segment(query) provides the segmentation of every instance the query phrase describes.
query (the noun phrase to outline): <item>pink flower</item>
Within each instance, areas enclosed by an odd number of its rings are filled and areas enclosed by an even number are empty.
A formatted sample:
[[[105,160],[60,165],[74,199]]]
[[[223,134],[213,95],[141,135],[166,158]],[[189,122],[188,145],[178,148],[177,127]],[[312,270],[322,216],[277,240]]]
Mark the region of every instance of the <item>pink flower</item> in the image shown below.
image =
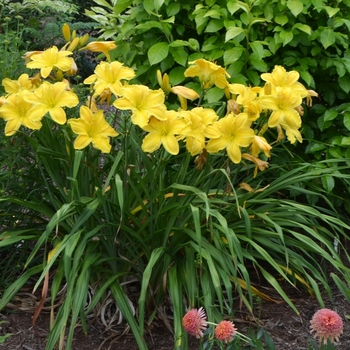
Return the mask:
[[[222,321],[216,326],[215,331],[215,337],[220,341],[227,343],[232,341],[235,335],[237,330],[232,322],[223,320],[225,321]]]
[[[205,311],[202,307],[197,310],[198,309],[192,309],[186,313],[186,314],[182,319],[182,324],[185,330],[191,335],[196,336],[196,338],[204,337],[203,336],[203,331],[205,331],[207,327],[206,315]]]
[[[310,322],[311,324],[311,332],[315,332],[315,338],[319,337],[321,342],[323,341],[324,344],[326,344],[328,339],[332,342],[339,341],[339,337],[343,331],[343,322],[341,317],[334,311],[324,308],[326,309],[321,309],[316,312],[313,316]]]

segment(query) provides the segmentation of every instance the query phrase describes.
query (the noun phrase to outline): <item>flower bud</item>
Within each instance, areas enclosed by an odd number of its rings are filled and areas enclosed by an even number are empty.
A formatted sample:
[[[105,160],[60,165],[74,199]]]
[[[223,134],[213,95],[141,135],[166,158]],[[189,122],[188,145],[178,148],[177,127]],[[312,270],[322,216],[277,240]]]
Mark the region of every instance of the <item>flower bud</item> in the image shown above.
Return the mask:
[[[69,25],[66,23],[62,26],[62,30],[63,36],[64,38],[67,42],[71,40],[71,33]]]
[[[80,38],[76,37],[75,37],[69,45],[67,49],[69,51],[74,51],[77,46],[78,46],[80,42]]]
[[[79,38],[79,46],[84,46],[88,40],[89,38],[89,34],[85,34],[85,35]]]

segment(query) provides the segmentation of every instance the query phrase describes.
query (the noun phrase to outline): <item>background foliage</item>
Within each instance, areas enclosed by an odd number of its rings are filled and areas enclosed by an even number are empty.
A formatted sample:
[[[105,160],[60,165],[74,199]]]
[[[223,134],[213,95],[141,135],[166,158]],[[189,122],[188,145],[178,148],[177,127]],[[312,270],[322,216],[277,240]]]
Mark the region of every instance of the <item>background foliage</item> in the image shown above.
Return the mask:
[[[260,83],[259,73],[270,71],[276,64],[299,71],[303,83],[319,93],[319,97],[312,108],[305,111],[303,123],[305,142],[296,152],[304,159],[307,153],[307,160],[338,159],[349,158],[350,116],[347,100],[350,89],[350,68],[348,36],[350,26],[349,1],[300,0],[274,1],[261,0],[255,1],[232,1],[208,0],[199,2],[195,1],[138,1],[94,0],[97,6],[86,10],[86,14],[97,22],[101,38],[115,40],[118,46],[114,57],[132,67],[137,67],[139,82],[156,86],[156,70],[160,69],[169,74],[171,84],[175,85],[188,83],[182,75],[188,63],[200,57],[215,61],[227,68],[233,82],[256,85]],[[345,200],[347,183],[328,176],[319,183],[332,199],[333,203],[341,210],[349,212],[349,206]],[[214,88],[208,96],[208,102],[217,101],[220,95]],[[316,199],[309,197],[310,204],[314,204]]]

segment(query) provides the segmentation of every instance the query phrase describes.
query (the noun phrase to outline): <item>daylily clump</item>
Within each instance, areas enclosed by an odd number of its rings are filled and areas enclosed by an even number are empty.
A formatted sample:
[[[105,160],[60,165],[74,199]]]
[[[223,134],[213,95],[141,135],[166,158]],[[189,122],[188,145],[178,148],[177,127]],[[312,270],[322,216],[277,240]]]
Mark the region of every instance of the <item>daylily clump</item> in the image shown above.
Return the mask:
[[[4,79],[2,83],[8,95],[1,97],[0,116],[6,122],[5,133],[8,137],[12,135],[22,126],[38,131],[42,125],[42,118],[47,117],[61,125],[65,125],[67,121],[66,109],[76,107],[80,101],[65,76],[74,75],[78,69],[74,60],[74,50],[87,50],[104,53],[109,62],[101,61],[95,68],[94,73],[85,79],[84,83],[90,86],[91,96],[87,99],[91,102],[80,108],[80,118],[68,118],[68,124],[73,132],[78,135],[74,143],[75,149],[82,149],[90,144],[103,152],[111,152],[110,138],[118,135],[117,131],[110,126],[94,101],[111,103],[119,110],[129,113],[131,122],[145,132],[141,147],[144,152],[153,153],[162,147],[171,155],[179,154],[182,144],[192,156],[200,157],[200,168],[204,166],[209,154],[218,154],[225,152],[233,163],[238,164],[244,159],[252,162],[255,166],[255,175],[268,167],[272,146],[264,135],[269,128],[277,128],[277,141],[282,140],[285,135],[290,142],[302,141],[300,130],[303,112],[302,103],[304,98],[309,106],[312,96],[318,96],[314,91],[309,91],[298,81],[299,73],[295,71],[286,71],[284,67],[276,66],[271,73],[265,73],[260,76],[265,82],[264,87],[253,87],[229,82],[230,76],[223,67],[202,58],[192,62],[184,73],[184,77],[197,79],[202,89],[201,95],[196,91],[186,86],[172,86],[168,74],[157,71],[157,79],[161,89],[154,90],[144,85],[132,84],[132,80],[136,75],[134,70],[117,61],[111,62],[109,52],[117,47],[113,41],[88,42],[88,36],[80,37],[65,24],[62,29],[66,43],[60,50],[54,46],[44,51],[29,51],[25,56],[28,68],[40,69],[40,73],[32,77],[24,73],[16,80]],[[201,105],[207,91],[213,87],[225,90],[223,94],[228,98],[226,114],[219,116],[215,110]],[[176,108],[168,103],[169,94],[177,95],[180,105]],[[188,108],[188,101],[197,101],[194,108]]]

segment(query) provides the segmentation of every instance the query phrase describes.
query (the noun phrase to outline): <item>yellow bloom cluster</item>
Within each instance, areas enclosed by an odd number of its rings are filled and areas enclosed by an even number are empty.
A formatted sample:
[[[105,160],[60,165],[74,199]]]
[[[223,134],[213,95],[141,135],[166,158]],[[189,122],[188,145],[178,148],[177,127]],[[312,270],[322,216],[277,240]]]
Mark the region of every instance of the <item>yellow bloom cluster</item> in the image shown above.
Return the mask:
[[[116,47],[114,42],[91,42],[84,46],[87,40],[86,36],[80,38],[64,24],[63,34],[68,43],[59,51],[55,46],[42,52],[26,53],[27,67],[40,69],[40,74],[30,78],[27,74],[23,74],[15,81],[5,78],[2,83],[8,95],[0,100],[0,117],[6,121],[5,134],[9,136],[14,134],[21,125],[34,130],[41,129],[41,119],[48,114],[57,124],[64,124],[67,120],[64,108],[77,106],[79,101],[77,96],[64,78],[64,74],[70,75],[77,71],[74,60],[71,56],[74,50],[82,49],[104,53],[109,62],[100,62],[95,68],[94,74],[85,79],[84,83],[90,85],[92,94],[87,105],[80,108],[80,118],[68,120],[71,130],[78,135],[73,146],[79,150],[90,144],[103,152],[111,152],[110,138],[119,135],[104,119],[103,111],[97,109],[94,98],[112,103],[117,109],[130,111],[132,123],[146,132],[141,146],[144,152],[153,152],[163,146],[168,153],[175,155],[180,151],[180,142],[184,142],[187,150],[192,156],[215,153],[225,150],[233,163],[239,163],[243,158],[255,163],[256,169],[264,170],[269,164],[258,158],[262,151],[268,159],[272,147],[263,136],[268,128],[278,128],[278,139],[284,138],[284,132],[291,143],[303,141],[300,133],[302,109],[301,105],[304,98],[310,102],[312,96],[318,96],[315,92],[309,91],[298,81],[299,73],[295,71],[287,72],[282,66],[276,66],[272,72],[260,75],[265,82],[265,87],[248,87],[241,84],[232,84],[227,81],[230,77],[224,68],[204,59],[195,60],[184,73],[185,77],[196,77],[199,81],[203,94],[214,86],[223,90],[228,98],[226,115],[220,118],[214,110],[197,105],[190,110],[186,109],[188,100],[193,101],[200,98],[197,92],[185,86],[171,86],[167,74],[156,73],[160,89],[153,90],[144,85],[126,84],[136,76],[134,70],[117,61],[111,62],[109,52]],[[173,93],[179,97],[181,107],[176,110],[168,110],[166,101],[167,95]]]
[[[35,51],[26,53],[24,57],[28,68],[40,69],[40,73],[33,77],[23,74],[16,80],[5,78],[2,82],[7,95],[0,99],[0,117],[6,122],[5,135],[10,136],[16,133],[22,125],[33,130],[39,130],[42,126],[42,119],[47,116],[57,123],[63,126],[67,121],[65,107],[72,108],[79,104],[79,98],[70,87],[68,80],[64,79],[64,74],[69,76],[77,73],[77,68],[74,60],[71,56],[74,50],[84,49],[96,52],[102,52],[109,58],[108,52],[117,46],[112,42],[91,42],[85,46],[89,36],[78,37],[75,32],[71,32],[69,26],[65,24],[62,29],[63,35],[67,42],[61,50],[54,46],[44,51]],[[81,149],[92,143],[94,147],[107,154],[111,150],[110,137],[118,136],[117,132],[108,124],[103,115],[103,110],[98,110],[93,103],[88,103],[91,107],[80,106],[80,118],[68,120],[68,124],[78,136],[73,144],[76,149]],[[108,88],[117,91],[113,84],[106,84],[99,87],[101,92]],[[122,66],[117,62],[112,62],[112,75],[116,72],[115,66]],[[129,80],[134,76],[134,72],[128,68]],[[123,73],[117,78],[120,85],[119,79],[123,79]]]

